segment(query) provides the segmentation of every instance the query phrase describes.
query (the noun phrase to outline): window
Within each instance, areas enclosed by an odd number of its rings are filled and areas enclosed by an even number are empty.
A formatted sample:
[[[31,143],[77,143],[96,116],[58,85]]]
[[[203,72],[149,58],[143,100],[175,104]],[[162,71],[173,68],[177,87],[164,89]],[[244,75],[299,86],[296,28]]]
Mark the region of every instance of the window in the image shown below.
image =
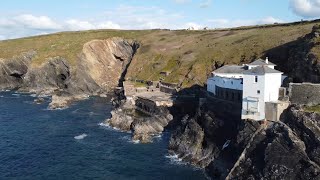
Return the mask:
[[[255,76],[255,83],[259,82],[258,81],[258,76]]]
[[[257,90],[257,94],[260,94],[260,90]]]

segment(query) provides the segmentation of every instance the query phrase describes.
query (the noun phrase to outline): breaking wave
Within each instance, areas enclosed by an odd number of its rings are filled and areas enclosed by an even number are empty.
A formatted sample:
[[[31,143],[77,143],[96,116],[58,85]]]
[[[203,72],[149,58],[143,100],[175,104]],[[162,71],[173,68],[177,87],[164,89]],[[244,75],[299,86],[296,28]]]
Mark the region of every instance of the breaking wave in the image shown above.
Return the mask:
[[[171,164],[185,165],[188,163],[183,162],[181,157],[180,159],[179,156],[180,155],[174,154],[169,154],[164,156],[169,159]]]
[[[79,140],[81,140],[88,136],[88,135],[84,133],[80,135],[74,137],[74,139]]]

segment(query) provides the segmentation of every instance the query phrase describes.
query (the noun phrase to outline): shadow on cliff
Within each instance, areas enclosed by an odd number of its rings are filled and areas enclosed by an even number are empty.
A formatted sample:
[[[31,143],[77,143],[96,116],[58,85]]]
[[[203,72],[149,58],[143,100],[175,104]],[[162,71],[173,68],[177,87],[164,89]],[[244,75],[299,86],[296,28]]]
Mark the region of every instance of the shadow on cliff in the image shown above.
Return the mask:
[[[315,39],[319,38],[319,33],[317,27],[313,27],[312,32],[306,35],[295,40],[281,45],[268,50],[264,52],[265,56],[269,58],[271,62],[277,65],[275,68],[283,72],[287,75],[293,79],[289,81],[297,83],[305,82],[320,83],[320,60],[312,51],[313,48],[319,47],[319,43],[315,43]]]
[[[170,122],[166,128],[169,129],[173,129],[180,125],[181,125],[181,120],[184,116],[188,115],[190,117],[194,117],[196,113],[199,108],[199,99],[200,97],[204,97],[204,95],[203,91],[205,90],[203,86],[197,85],[193,85],[193,86],[186,88],[182,89],[178,92],[173,95],[174,100],[173,105],[173,106],[169,108],[170,114],[174,115],[173,116],[173,120],[171,121]]]

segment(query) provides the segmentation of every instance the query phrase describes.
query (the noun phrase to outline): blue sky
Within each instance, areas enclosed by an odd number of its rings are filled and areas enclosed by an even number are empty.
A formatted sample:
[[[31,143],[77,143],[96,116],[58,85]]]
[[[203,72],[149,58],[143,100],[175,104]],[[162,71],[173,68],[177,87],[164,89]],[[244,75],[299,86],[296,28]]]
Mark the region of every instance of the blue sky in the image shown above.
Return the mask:
[[[233,27],[237,26],[283,22],[299,21],[301,19],[314,19],[320,17],[320,0],[45,0],[3,0],[0,7],[0,39],[8,39],[64,31],[95,29],[140,29],[163,28],[178,29],[192,27],[198,29],[206,27],[215,28]]]

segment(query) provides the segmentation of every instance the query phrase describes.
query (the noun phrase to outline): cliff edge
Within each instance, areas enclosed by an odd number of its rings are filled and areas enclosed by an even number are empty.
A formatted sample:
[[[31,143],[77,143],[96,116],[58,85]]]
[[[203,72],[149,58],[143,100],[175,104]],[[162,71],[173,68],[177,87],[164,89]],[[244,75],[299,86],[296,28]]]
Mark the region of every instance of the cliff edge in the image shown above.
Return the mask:
[[[33,59],[37,56],[37,52],[32,51],[13,58],[0,61],[0,72],[2,72],[0,79],[0,88],[3,90],[17,89],[17,91],[34,93],[38,95],[53,95],[53,101],[50,106],[52,108],[60,108],[67,105],[71,101],[84,98],[91,95],[98,95],[105,96],[113,92],[114,88],[121,85],[128,67],[140,45],[136,42],[131,40],[126,40],[119,38],[111,38],[106,40],[95,40],[88,42],[84,45],[81,53],[79,54],[76,66],[71,66],[65,58],[61,57],[48,58],[45,62],[35,67],[32,63]]]

